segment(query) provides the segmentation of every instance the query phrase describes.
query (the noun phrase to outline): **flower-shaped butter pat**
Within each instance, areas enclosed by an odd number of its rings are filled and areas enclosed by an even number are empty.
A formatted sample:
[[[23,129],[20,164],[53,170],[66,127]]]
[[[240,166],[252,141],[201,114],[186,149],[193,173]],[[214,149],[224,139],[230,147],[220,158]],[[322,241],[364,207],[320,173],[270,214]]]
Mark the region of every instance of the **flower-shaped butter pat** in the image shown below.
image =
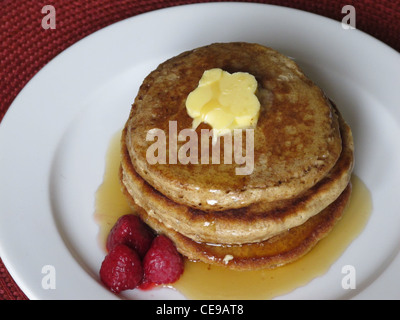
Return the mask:
[[[257,124],[259,115],[260,105],[259,101],[255,94],[257,87],[257,82],[254,76],[248,73],[242,72],[230,73],[218,68],[206,70],[199,82],[198,87],[189,94],[186,101],[186,108],[189,116],[193,118],[193,122],[192,126],[194,130],[202,122],[207,123],[212,127],[214,135],[222,135],[230,132],[234,129],[241,129],[253,127]]]

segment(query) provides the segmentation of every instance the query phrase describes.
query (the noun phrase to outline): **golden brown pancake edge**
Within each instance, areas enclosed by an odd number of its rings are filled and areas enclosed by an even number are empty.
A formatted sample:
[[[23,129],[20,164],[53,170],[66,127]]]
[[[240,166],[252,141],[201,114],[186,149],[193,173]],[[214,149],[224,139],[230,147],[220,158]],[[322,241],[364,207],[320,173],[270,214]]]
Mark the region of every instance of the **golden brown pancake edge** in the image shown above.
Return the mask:
[[[299,196],[289,199],[272,202],[259,202],[245,207],[225,210],[221,211],[201,210],[178,203],[170,199],[154,188],[138,175],[130,162],[130,158],[125,147],[125,138],[126,128],[122,134],[121,141],[122,163],[122,182],[136,202],[147,211],[149,215],[160,221],[168,227],[196,241],[214,243],[235,244],[264,241],[281,232],[299,225],[322,210],[335,200],[346,187],[350,179],[354,163],[353,154],[353,140],[351,130],[338,112],[343,144],[342,154],[334,167],[322,180]]]

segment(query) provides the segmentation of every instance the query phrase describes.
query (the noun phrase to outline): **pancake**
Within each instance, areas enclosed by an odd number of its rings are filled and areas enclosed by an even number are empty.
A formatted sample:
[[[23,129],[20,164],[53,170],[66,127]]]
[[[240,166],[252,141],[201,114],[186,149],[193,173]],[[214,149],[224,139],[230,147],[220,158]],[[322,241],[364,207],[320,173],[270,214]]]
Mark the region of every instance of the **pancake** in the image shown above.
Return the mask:
[[[329,101],[321,90],[305,76],[294,61],[274,50],[257,44],[239,42],[235,43],[216,43],[183,53],[164,62],[146,77],[138,92],[126,124],[126,146],[134,171],[155,189],[175,203],[201,210],[225,211],[231,209],[247,207],[257,202],[271,202],[295,197],[303,193],[325,177],[335,165],[341,153],[342,146],[338,120]],[[200,163],[196,164],[149,164],[146,158],[146,152],[154,141],[146,141],[146,136],[149,131],[156,128],[163,130],[166,136],[167,159],[170,159],[169,148],[169,129],[170,121],[176,121],[178,134],[184,128],[191,128],[192,120],[186,112],[185,101],[189,93],[195,89],[204,71],[213,68],[220,68],[231,73],[240,71],[252,74],[259,83],[256,94],[261,104],[258,122],[254,132],[254,171],[248,175],[235,175],[235,169],[244,166],[240,164],[213,164],[210,154],[209,164]],[[191,212],[195,219],[205,221],[201,214]],[[181,147],[186,141],[177,141],[177,149]],[[220,154],[224,154],[222,142]]]
[[[351,184],[350,181],[346,188],[336,200],[318,214],[307,220],[304,224],[285,231],[265,241],[250,244],[234,245],[215,245],[193,241],[193,240],[165,226],[163,223],[149,215],[144,209],[137,205],[123,184],[122,190],[129,202],[134,212],[154,230],[159,233],[167,236],[173,241],[176,246],[178,251],[190,260],[201,261],[209,264],[223,266],[235,270],[255,270],[265,268],[272,269],[293,262],[306,254],[322,239],[329,234],[329,233],[340,219],[348,202],[351,192]],[[120,175],[122,180],[122,170],[120,170]]]
[[[172,229],[190,239],[197,242],[232,244],[253,243],[266,240],[286,230],[299,226],[334,202],[347,186],[350,180],[354,162],[353,155],[353,139],[351,131],[338,111],[334,109],[335,116],[339,120],[342,145],[342,152],[334,167],[318,183],[294,198],[270,202],[264,201],[257,202],[241,208],[228,209],[215,211],[211,210],[201,210],[173,201],[153,187],[136,172],[131,162],[125,142],[127,138],[127,130],[125,127],[121,139],[122,163],[122,173],[121,180],[124,185],[137,204],[145,210],[151,218],[158,220],[168,228]]]

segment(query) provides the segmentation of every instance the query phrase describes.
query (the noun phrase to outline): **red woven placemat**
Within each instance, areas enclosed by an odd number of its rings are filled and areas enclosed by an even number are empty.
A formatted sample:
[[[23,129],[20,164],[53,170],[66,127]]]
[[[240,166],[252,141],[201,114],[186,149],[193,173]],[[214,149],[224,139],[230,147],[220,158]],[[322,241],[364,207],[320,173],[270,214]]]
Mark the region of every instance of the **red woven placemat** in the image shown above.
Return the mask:
[[[42,9],[45,2],[34,0],[1,0],[0,5],[0,80],[0,121],[17,95],[30,79],[47,63],[59,53],[74,43],[86,36],[117,21],[142,13],[161,8],[206,1],[118,0],[95,0],[91,1],[59,0],[48,1],[45,3],[56,7],[56,29],[43,30],[41,23],[44,16]],[[320,1],[310,0],[273,0],[271,1],[251,1],[285,6],[311,12],[341,21],[343,17],[342,8],[346,5],[353,5],[356,9],[356,27],[382,41],[400,52],[400,0],[360,0],[356,1],[324,0]],[[19,288],[6,269],[0,257],[0,300],[7,300],[28,299]]]

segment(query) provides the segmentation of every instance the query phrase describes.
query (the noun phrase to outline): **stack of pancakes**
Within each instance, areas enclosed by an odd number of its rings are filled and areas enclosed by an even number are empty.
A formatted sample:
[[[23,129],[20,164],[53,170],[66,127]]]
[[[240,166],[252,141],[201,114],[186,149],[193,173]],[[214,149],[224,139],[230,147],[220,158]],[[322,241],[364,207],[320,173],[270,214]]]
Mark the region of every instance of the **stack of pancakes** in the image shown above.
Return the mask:
[[[272,268],[294,261],[305,254],[321,239],[327,235],[341,217],[351,192],[350,179],[353,167],[353,141],[351,131],[334,105],[313,82],[309,80],[292,60],[272,49],[256,44],[237,42],[233,43],[217,43],[185,52],[164,62],[147,76],[139,90],[122,134],[122,160],[120,174],[123,190],[135,211],[153,229],[168,236],[183,255],[190,259],[240,270]],[[178,134],[182,129],[191,128],[193,119],[187,114],[185,103],[187,97],[197,86],[203,72],[213,68],[220,68],[231,73],[240,71],[252,74],[258,82],[256,94],[261,104],[258,122],[254,130],[254,170],[248,175],[237,175],[235,169],[244,164],[212,163],[211,154],[209,163],[169,164],[169,121],[176,121]],[[150,164],[146,157],[147,149],[155,142],[146,140],[147,133],[154,128],[161,129],[166,135],[167,164]],[[201,124],[196,130],[198,137],[207,125]],[[220,154],[224,156],[224,143],[220,142]],[[177,141],[178,150],[187,141]],[[198,150],[200,159],[201,147],[200,143]],[[243,155],[247,151],[243,145]]]

